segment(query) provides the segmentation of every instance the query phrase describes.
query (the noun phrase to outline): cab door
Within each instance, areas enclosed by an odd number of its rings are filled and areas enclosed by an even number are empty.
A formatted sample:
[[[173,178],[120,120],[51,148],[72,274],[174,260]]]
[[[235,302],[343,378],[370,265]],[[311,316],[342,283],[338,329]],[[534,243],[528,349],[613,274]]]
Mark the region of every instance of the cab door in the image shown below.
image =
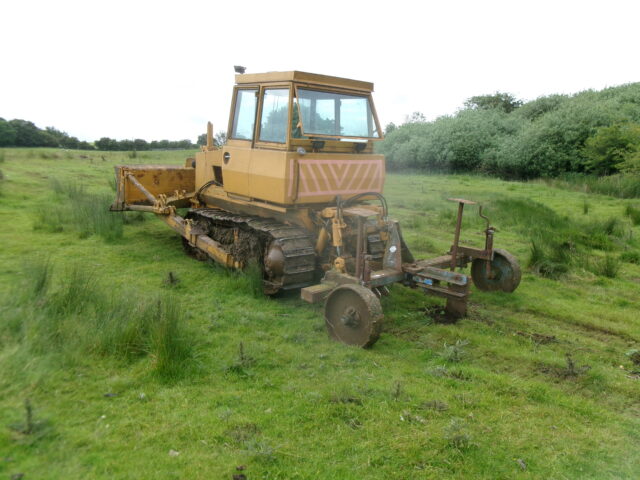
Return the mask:
[[[251,197],[262,200],[281,204],[285,203],[286,193],[290,175],[288,166],[289,156],[288,152],[289,140],[291,100],[291,89],[289,85],[283,84],[275,84],[261,87],[258,115],[257,131],[250,163],[249,190]]]
[[[225,191],[249,197],[249,176],[257,110],[259,89],[255,87],[235,88],[229,132],[229,138],[223,148],[223,155],[222,168]]]

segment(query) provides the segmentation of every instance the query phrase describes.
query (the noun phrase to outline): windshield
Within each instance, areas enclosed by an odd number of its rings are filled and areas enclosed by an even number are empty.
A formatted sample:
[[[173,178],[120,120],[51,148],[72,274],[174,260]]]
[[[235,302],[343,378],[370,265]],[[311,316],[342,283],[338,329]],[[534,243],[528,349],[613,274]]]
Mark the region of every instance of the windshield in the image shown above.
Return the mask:
[[[341,137],[380,138],[368,96],[361,96],[299,88],[297,92],[303,132],[305,136],[314,135]]]

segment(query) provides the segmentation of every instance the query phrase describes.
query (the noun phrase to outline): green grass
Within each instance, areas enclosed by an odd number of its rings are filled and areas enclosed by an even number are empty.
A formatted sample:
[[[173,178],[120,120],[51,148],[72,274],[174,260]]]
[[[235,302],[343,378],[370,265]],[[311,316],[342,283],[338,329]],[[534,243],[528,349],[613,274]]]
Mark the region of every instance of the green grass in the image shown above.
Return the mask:
[[[539,180],[535,180],[535,182],[541,182],[559,188],[566,188],[589,193],[601,194],[621,198],[640,198],[640,176],[632,174],[618,174],[607,176],[597,176],[574,173],[566,173],[557,178],[551,178]]]
[[[640,225],[640,207],[636,206],[633,206],[632,204],[627,204],[625,208],[625,212],[626,216],[628,216],[634,225]]]
[[[4,177],[0,199],[0,297],[0,478],[24,472],[26,478],[231,478],[242,465],[247,478],[349,479],[426,478],[634,478],[640,469],[639,370],[632,353],[640,348],[638,226],[626,211],[630,201],[535,183],[518,183],[465,175],[390,175],[385,190],[392,215],[400,220],[406,240],[417,257],[440,255],[451,245],[456,205],[445,199],[458,196],[481,201],[497,229],[495,245],[517,255],[523,267],[523,282],[513,294],[473,292],[469,316],[453,326],[436,323],[429,314],[443,302],[396,285],[383,301],[386,321],[382,337],[370,351],[351,348],[329,341],[323,323],[321,306],[307,305],[292,294],[272,299],[257,294],[255,275],[232,272],[184,256],[178,237],[158,219],[105,214],[114,164],[131,162],[127,152],[116,153],[2,149]],[[570,243],[566,271],[554,278],[539,275],[531,264],[532,241],[553,255],[552,241]],[[484,222],[466,207],[462,243],[482,247]],[[191,152],[137,152],[136,163],[182,163]],[[120,219],[121,233],[110,237],[100,217]]]

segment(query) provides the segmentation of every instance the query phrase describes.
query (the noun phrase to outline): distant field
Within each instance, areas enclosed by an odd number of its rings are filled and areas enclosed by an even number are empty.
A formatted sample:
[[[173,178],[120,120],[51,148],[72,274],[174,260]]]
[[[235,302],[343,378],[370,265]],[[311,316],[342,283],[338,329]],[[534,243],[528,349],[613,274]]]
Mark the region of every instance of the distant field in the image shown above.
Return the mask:
[[[75,479],[100,478],[119,479],[228,478],[241,473],[249,479],[553,478],[584,479],[637,478],[640,470],[640,355],[633,352],[640,347],[640,202],[559,189],[540,183],[518,183],[465,175],[390,175],[385,189],[392,216],[400,220],[407,241],[416,258],[444,254],[452,240],[456,206],[445,199],[458,196],[483,202],[496,230],[496,246],[517,255],[523,267],[523,281],[515,294],[473,292],[469,317],[452,326],[435,323],[432,316],[442,302],[397,286],[383,302],[387,321],[381,338],[371,350],[354,349],[328,340],[320,307],[306,304],[293,295],[270,299],[255,293],[255,278],[196,261],[183,253],[179,238],[158,219],[135,214],[112,214],[105,211],[113,194],[113,165],[121,163],[182,163],[192,152],[144,152],[131,159],[126,152],[84,152],[49,149],[0,149],[0,477]],[[481,246],[483,223],[470,208],[463,224],[462,243]]]

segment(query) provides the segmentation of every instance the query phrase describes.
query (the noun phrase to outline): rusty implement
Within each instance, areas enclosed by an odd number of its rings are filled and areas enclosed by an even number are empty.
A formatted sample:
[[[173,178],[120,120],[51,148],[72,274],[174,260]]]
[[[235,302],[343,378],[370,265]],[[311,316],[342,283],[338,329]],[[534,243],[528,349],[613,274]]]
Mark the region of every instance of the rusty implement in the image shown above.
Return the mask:
[[[381,229],[385,232],[386,242],[382,262],[374,262],[372,256],[367,253],[367,243],[362,241],[366,236],[366,220],[377,213],[364,209],[346,209],[341,212],[344,218],[356,217],[355,251],[354,268],[352,274],[337,267],[327,271],[319,284],[306,287],[301,290],[301,298],[311,303],[325,301],[325,321],[331,337],[345,343],[366,347],[372,345],[379,336],[382,323],[378,298],[388,293],[387,286],[396,283],[445,299],[445,320],[453,322],[466,315],[471,283],[481,290],[500,290],[512,293],[520,282],[521,273],[517,260],[505,250],[493,250],[493,236],[495,231],[479,205],[479,216],[486,221],[484,249],[459,245],[464,206],[477,204],[466,199],[450,199],[459,204],[453,243],[448,254],[430,259],[414,260],[403,254],[404,246],[397,223],[387,220]],[[472,264],[470,276],[461,272],[470,262]],[[373,292],[368,296],[362,292]]]

